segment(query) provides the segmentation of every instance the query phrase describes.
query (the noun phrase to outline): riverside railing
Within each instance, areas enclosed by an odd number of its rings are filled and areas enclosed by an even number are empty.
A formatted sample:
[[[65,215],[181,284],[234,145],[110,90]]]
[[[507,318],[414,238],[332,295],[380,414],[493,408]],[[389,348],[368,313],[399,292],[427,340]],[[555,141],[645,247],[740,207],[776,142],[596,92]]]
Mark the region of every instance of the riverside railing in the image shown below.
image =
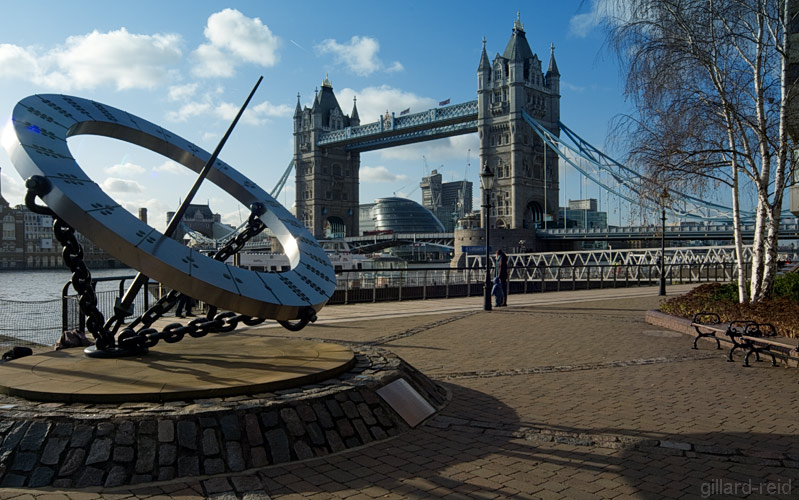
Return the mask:
[[[485,277],[485,268],[427,267],[423,268],[380,270],[342,270],[337,273],[337,286],[328,304],[335,305],[370,302],[378,302],[482,296]],[[641,264],[577,264],[553,266],[518,266],[509,268],[509,286],[511,294],[551,292],[573,290],[648,286],[658,286],[660,278],[660,265],[656,262]],[[0,348],[23,344],[54,345],[64,330],[85,330],[85,318],[79,311],[76,294],[70,292],[71,285],[66,284],[60,302],[60,322],[58,316],[58,300],[39,302],[0,301],[3,313],[0,319]],[[667,284],[711,282],[730,282],[736,280],[736,265],[732,262],[666,264],[665,269]],[[126,283],[135,276],[96,278],[95,284],[102,283],[106,289],[97,291],[98,307],[106,318],[111,316],[116,302],[124,293]],[[167,293],[169,289],[151,281],[145,294],[139,294],[134,305],[134,315],[140,315],[156,300]]]

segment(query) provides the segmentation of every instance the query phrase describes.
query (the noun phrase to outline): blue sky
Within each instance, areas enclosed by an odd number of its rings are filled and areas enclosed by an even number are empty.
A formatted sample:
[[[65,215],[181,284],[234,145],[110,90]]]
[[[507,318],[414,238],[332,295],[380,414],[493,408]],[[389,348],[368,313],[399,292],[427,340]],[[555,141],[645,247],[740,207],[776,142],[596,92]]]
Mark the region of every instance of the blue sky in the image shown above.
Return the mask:
[[[310,105],[316,89],[327,75],[345,113],[350,113],[355,95],[362,123],[374,122],[386,109],[398,113],[402,110],[423,111],[448,98],[454,103],[476,99],[476,73],[484,36],[490,58],[504,50],[519,11],[532,49],[547,64],[552,43],[561,76],[561,120],[597,146],[605,145],[610,118],[626,109],[616,58],[603,48],[604,34],[597,26],[594,2],[507,2],[438,1],[434,2],[265,2],[157,2],[142,0],[135,2],[4,2],[0,31],[0,116],[5,124],[18,100],[35,93],[71,94],[109,104],[159,124],[211,152],[259,76],[265,77],[246,114],[221,153],[222,158],[270,192],[292,158],[292,117],[299,93],[302,106]],[[83,136],[70,139],[70,147],[84,170],[123,206],[135,213],[139,207],[148,207],[151,225],[163,230],[166,210],[174,210],[193,182],[194,173],[157,155],[110,139]],[[478,186],[477,136],[471,135],[362,154],[360,202],[396,194],[420,201],[419,181],[428,168],[442,171],[446,182],[466,177]],[[207,203],[228,222],[236,225],[248,214],[224,192],[209,186],[199,192],[194,202]],[[2,195],[13,204],[23,202],[23,182],[1,149]],[[579,175],[569,168],[561,172],[562,201],[581,197]],[[293,175],[278,200],[290,208],[294,198]],[[583,184],[582,197],[598,197],[598,188]],[[610,223],[617,222],[616,202],[610,202]],[[603,210],[609,201],[602,195]]]

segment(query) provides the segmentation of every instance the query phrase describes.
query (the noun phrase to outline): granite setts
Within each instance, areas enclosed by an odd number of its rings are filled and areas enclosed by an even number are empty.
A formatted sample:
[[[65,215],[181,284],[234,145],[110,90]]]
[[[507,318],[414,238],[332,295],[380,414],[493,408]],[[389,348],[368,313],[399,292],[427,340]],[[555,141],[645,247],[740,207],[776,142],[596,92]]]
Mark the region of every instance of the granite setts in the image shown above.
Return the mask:
[[[89,404],[42,403],[0,395],[0,487],[36,487],[51,486],[59,488],[114,487],[204,475],[239,472],[253,468],[322,456],[391,437],[408,430],[408,425],[375,391],[398,378],[403,378],[438,411],[446,405],[447,392],[394,354],[377,347],[355,348],[356,364],[349,371],[321,383],[268,393],[234,397],[157,403]]]

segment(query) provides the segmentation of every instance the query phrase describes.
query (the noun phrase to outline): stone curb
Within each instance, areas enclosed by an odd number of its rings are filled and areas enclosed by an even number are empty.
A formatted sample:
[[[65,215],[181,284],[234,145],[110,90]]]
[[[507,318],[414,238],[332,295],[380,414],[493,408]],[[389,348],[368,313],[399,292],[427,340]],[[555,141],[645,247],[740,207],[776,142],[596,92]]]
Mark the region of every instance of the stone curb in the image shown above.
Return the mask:
[[[411,428],[375,391],[401,377],[438,411],[446,405],[449,396],[446,391],[394,354],[376,347],[355,349],[356,364],[352,369],[336,377],[319,383],[271,393],[225,398],[155,403],[97,404],[41,403],[8,396],[0,396],[0,487],[109,488],[185,478],[241,473],[249,469],[324,456],[395,436]]]
[[[438,429],[459,431],[533,441],[635,451],[692,458],[701,457],[719,460],[756,465],[771,466],[799,469],[799,453],[784,453],[772,450],[741,448],[735,448],[713,445],[674,441],[666,439],[641,437],[601,433],[581,432],[543,428],[510,426],[504,425],[488,425],[484,422],[438,415],[429,421],[427,425]]]

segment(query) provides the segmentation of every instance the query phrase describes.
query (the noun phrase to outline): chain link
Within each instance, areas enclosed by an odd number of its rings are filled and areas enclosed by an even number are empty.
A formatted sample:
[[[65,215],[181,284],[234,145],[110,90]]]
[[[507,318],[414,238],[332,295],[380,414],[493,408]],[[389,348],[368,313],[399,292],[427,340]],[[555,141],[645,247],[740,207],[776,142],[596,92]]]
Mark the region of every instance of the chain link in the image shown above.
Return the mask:
[[[157,320],[174,307],[181,295],[178,291],[172,290],[144,313],[121,331],[118,337],[119,346],[124,349],[137,349],[153,347],[161,340],[170,343],[177,343],[187,335],[196,338],[202,337],[210,333],[224,333],[233,331],[241,321],[250,326],[262,323],[265,319],[228,312],[216,313],[216,308],[212,305],[206,318],[196,318],[184,326],[180,323],[169,324],[159,332],[150,326]],[[215,253],[212,258],[223,262],[241,250],[249,240],[263,231],[266,227],[259,217],[267,210],[262,203],[254,203],[251,207],[251,212],[244,230]],[[135,330],[141,324],[142,328]]]
[[[172,290],[141,315],[119,332],[115,339],[114,332],[105,327],[104,316],[97,306],[97,298],[90,273],[83,260],[83,248],[77,240],[74,229],[48,208],[36,205],[34,197],[46,195],[51,189],[48,179],[40,176],[32,176],[26,183],[28,190],[25,200],[29,209],[36,213],[53,216],[54,220],[54,234],[63,248],[62,257],[72,273],[72,285],[78,295],[81,313],[87,317],[86,326],[95,338],[96,348],[100,350],[112,350],[117,346],[123,350],[137,351],[156,346],[161,339],[170,344],[181,341],[187,334],[196,339],[211,333],[225,333],[235,330],[241,322],[250,327],[264,322],[265,318],[257,318],[233,312],[216,313],[216,307],[211,306],[207,317],[194,319],[187,324],[171,323],[160,331],[150,326],[173,308],[182,294],[176,290]],[[264,230],[266,226],[259,217],[267,210],[262,203],[254,203],[245,229],[214,254],[214,260],[224,261],[242,249],[249,240]],[[296,324],[280,321],[283,326],[296,331],[315,319],[315,314],[309,313]]]

